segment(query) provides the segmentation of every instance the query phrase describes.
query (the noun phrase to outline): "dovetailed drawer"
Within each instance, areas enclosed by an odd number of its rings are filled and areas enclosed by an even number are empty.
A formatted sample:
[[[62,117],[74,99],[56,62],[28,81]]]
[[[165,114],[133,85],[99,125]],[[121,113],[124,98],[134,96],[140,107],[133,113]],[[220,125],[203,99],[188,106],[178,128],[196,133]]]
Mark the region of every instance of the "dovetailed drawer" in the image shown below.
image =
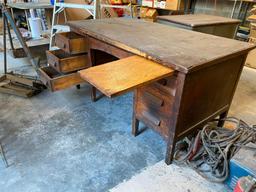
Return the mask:
[[[88,67],[88,57],[87,53],[77,54],[72,55],[67,53],[60,49],[58,50],[50,51],[46,51],[47,58],[48,60],[48,64],[50,65],[58,71],[58,72],[63,73],[67,73],[72,72],[83,69]]]
[[[65,32],[63,33],[57,33],[55,37],[55,42],[56,46],[68,53],[71,54],[75,54],[84,53],[88,52],[88,39],[85,37],[73,32]]]
[[[77,85],[84,82],[84,81],[77,72],[66,74],[63,75],[50,66],[45,67],[39,68],[39,76],[41,80],[52,92],[68,88],[72,86]]]

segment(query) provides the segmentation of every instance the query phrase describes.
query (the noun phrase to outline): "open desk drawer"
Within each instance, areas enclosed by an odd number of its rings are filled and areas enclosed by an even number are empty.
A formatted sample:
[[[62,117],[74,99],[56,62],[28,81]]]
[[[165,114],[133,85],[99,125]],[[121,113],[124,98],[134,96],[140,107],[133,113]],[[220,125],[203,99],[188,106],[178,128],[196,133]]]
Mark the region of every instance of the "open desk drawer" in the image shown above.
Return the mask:
[[[57,33],[55,37],[55,42],[56,46],[68,53],[71,54],[86,53],[88,50],[88,39],[85,37],[73,32],[65,32],[61,33]]]
[[[77,85],[85,81],[79,76],[80,75],[76,72],[72,73],[63,75],[50,66],[45,67],[39,68],[39,75],[41,80],[52,92],[68,88],[72,86]]]
[[[58,71],[62,73],[67,73],[83,69],[87,67],[88,65],[88,56],[86,53],[80,54],[71,55],[67,53],[60,49],[59,50],[47,51],[46,52],[48,63],[49,64]]]
[[[150,83],[171,75],[173,74],[174,70],[139,56],[133,56],[126,58],[115,61],[101,65],[93,67],[83,70],[79,71],[80,76],[87,81],[108,97],[113,97]]]

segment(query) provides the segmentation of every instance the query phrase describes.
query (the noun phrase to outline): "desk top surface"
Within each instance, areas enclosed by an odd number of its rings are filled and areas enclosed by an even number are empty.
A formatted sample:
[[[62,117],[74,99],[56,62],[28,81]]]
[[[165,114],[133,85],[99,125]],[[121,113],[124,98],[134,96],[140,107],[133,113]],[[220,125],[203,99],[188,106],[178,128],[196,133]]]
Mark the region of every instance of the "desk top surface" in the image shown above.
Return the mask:
[[[72,30],[81,34],[90,36],[127,51],[165,65],[179,71],[185,72],[186,73],[195,69],[206,66],[208,64],[219,62],[220,60],[229,58],[235,55],[244,54],[255,47],[255,45],[230,39],[177,28],[171,27],[166,25],[135,19],[114,18],[112,19],[106,19],[74,21],[68,23]]]
[[[234,24],[238,24],[242,21],[235,19],[234,19],[218,16],[209,15],[201,14],[191,14],[187,15],[174,15],[158,16],[157,19],[161,21],[167,21],[167,22],[179,24],[191,27],[210,26],[213,25]]]
[[[39,9],[54,8],[52,7],[54,6],[49,3],[32,2],[31,2],[27,3],[8,3],[7,5],[10,7],[18,9],[25,9],[23,10],[30,9]]]

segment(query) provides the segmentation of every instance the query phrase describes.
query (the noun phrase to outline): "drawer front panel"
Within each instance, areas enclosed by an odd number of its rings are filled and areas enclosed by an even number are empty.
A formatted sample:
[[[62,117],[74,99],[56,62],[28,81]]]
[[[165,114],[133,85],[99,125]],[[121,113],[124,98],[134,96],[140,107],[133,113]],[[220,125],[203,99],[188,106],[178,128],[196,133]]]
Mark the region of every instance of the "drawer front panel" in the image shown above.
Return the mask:
[[[161,95],[157,94],[156,94],[150,90],[143,88],[139,89],[138,89],[136,93],[136,102],[137,100],[136,106],[138,106],[138,110],[142,109],[147,111],[151,111],[152,112],[158,116],[165,117],[169,117],[171,112],[171,108],[173,103],[173,97],[167,98],[164,97],[166,96],[161,97]]]
[[[55,37],[55,42],[56,46],[68,53],[71,54],[75,54],[84,53],[88,52],[88,41],[87,37],[82,36],[73,32],[67,32],[63,33],[57,33]]]
[[[165,138],[168,136],[170,124],[171,123],[172,107],[174,98],[171,94],[167,95],[166,92],[159,91],[159,89],[157,92],[155,86],[150,85],[142,88],[137,89],[135,93],[135,110],[136,118],[142,121],[148,126],[152,128],[159,133]]]
[[[148,86],[148,88],[155,90],[155,92],[160,92],[168,97],[170,96],[168,95],[175,96],[176,90],[176,77],[177,77],[175,73],[171,76],[166,78],[164,78],[153,83]]]
[[[72,55],[68,54],[61,50],[55,50],[53,51],[49,51],[45,52],[47,53],[48,64],[52,66],[54,68],[59,72],[62,73],[67,73],[72,72],[83,69],[88,67],[88,55],[86,54],[80,54]]]
[[[141,121],[147,126],[150,128],[152,128],[162,136],[165,138],[167,138],[169,133],[169,130],[171,119],[165,118],[156,114],[152,111],[149,111],[146,109],[141,108],[141,110],[137,111],[136,115],[136,119],[137,119]]]
[[[39,76],[41,80],[52,92],[68,88],[72,86],[77,85],[84,82],[83,78],[82,80],[81,78],[77,72],[72,73],[63,75],[63,74],[58,73],[55,69],[50,66],[46,67],[43,67],[39,69]]]

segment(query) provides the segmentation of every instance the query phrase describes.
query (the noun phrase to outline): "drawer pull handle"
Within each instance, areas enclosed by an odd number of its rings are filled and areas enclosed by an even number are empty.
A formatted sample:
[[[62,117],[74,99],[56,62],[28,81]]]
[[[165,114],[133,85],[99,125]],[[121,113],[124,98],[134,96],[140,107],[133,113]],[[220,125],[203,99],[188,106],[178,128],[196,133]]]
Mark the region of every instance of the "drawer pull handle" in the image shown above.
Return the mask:
[[[144,96],[145,98],[146,99],[150,101],[150,105],[151,104],[156,107],[159,107],[163,106],[164,102],[164,100],[159,98],[156,96],[155,96],[148,92],[145,92]]]
[[[160,126],[161,121],[157,118],[151,114],[147,111],[145,111],[141,114],[154,125],[156,126]]]
[[[162,79],[158,81],[158,83],[164,86],[168,85],[167,84],[167,79]]]

